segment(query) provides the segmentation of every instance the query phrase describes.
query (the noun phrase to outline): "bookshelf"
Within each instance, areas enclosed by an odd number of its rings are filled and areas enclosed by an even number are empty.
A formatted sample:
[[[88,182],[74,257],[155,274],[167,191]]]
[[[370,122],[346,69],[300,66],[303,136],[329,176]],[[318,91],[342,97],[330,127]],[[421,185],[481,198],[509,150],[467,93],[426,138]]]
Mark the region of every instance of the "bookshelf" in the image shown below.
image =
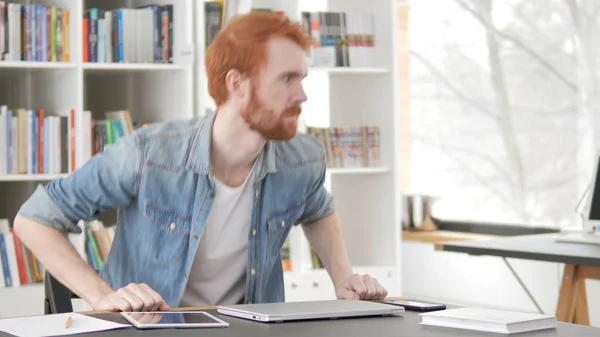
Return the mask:
[[[378,127],[378,162],[375,166],[355,161],[350,165],[329,165],[326,186],[333,195],[335,204],[342,221],[350,260],[357,273],[369,273],[378,279],[388,290],[391,295],[401,295],[400,258],[401,216],[399,158],[399,105],[395,94],[397,90],[396,41],[396,0],[386,0],[370,2],[362,0],[242,0],[230,2],[239,4],[240,12],[258,8],[281,12],[296,20],[308,17],[320,25],[320,32],[331,32],[330,36],[323,34],[320,38],[335,38],[337,26],[336,13],[345,13],[347,28],[345,32],[352,45],[348,50],[349,62],[345,63],[331,58],[323,60],[332,47],[327,48],[327,39],[321,40],[322,44],[313,50],[313,57],[307,58],[311,69],[303,84],[309,100],[302,106],[307,132],[329,129],[329,141],[323,145],[331,148],[331,134],[335,134],[334,130],[346,130],[358,127]],[[307,241],[300,227],[293,227],[282,255],[290,258],[284,262],[286,301],[329,299],[336,297],[326,270],[315,267]],[[196,70],[197,106],[200,114],[216,108],[208,93],[203,61],[208,32],[214,31],[215,17],[208,8],[214,9],[214,1],[205,0],[196,2]],[[354,143],[346,135],[342,148]]]
[[[98,128],[108,120],[119,119],[107,112],[120,112],[121,116],[127,115],[135,126],[172,119],[185,119],[195,116],[194,65],[193,51],[194,41],[194,0],[6,0],[0,2],[0,9],[9,14],[9,2],[12,10],[20,11],[21,15],[5,14],[0,21],[0,36],[8,30],[7,42],[0,49],[0,104],[6,112],[10,111],[18,122],[17,110],[21,109],[27,113],[44,111],[44,117],[57,116],[67,120],[73,117],[78,126],[91,132],[76,135],[75,144],[90,144],[90,149],[81,147],[76,154],[77,159],[63,158],[69,150],[52,150],[51,141],[40,146],[46,159],[46,167],[15,164],[10,168],[5,152],[0,148],[0,217],[11,222],[20,206],[38,185],[66,175],[84,162],[99,148],[91,145],[104,130]],[[12,287],[0,287],[0,317],[36,314],[43,313],[43,286],[37,283]],[[25,8],[36,8],[41,13],[33,23],[41,22],[39,35],[47,34],[46,38],[24,37],[30,43],[20,51],[16,30],[11,30],[12,24],[20,26]],[[52,129],[59,122],[49,122],[43,124],[49,138],[58,141],[63,140],[59,135],[69,135],[64,127]],[[85,236],[71,235],[72,242],[85,259]],[[120,21],[113,21],[120,15],[128,18],[120,33],[117,29]],[[153,42],[153,34],[159,34],[158,45]],[[0,147],[8,148],[8,144],[0,139]],[[114,215],[106,214],[108,225]],[[0,128],[0,138],[7,135]],[[112,38],[122,43],[113,45]],[[151,5],[158,5],[156,13]],[[64,142],[54,144],[68,144],[68,137]],[[17,297],[21,304],[15,307]],[[13,158],[18,162],[18,153]]]

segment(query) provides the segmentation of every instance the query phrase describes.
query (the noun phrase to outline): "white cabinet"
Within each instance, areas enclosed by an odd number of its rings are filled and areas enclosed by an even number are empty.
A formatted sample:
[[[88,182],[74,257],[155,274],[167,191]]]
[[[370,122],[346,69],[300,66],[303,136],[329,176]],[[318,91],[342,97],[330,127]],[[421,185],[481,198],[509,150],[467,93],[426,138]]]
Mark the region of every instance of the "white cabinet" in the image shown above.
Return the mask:
[[[284,276],[285,292],[286,302],[302,301],[309,301],[331,299],[336,299],[333,283],[325,270],[313,270],[315,271],[303,272],[286,272]]]
[[[287,272],[284,274],[285,296],[287,302],[302,301],[328,300],[336,298],[335,290],[330,277],[325,269],[319,269],[317,270],[311,270],[303,272]],[[354,272],[361,274],[368,274],[377,279],[380,284],[388,290],[389,296],[400,296],[400,287],[394,267],[355,267]]]

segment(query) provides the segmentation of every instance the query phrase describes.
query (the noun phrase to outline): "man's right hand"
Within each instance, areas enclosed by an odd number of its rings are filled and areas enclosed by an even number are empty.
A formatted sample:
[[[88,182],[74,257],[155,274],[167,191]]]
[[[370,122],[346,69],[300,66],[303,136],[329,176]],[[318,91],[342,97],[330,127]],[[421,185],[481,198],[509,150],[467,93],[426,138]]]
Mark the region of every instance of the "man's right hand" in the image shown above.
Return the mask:
[[[166,311],[170,309],[162,297],[155,291],[145,284],[131,284],[116,291],[104,280],[90,266],[79,254],[75,248],[70,242],[64,232],[49,226],[43,225],[18,214],[14,222],[14,232],[54,277],[72,292],[91,305],[94,310],[113,311]]]
[[[170,308],[158,293],[152,289],[146,284],[139,284],[131,283],[125,287],[121,288],[116,291],[109,294],[100,299],[97,303],[91,305],[95,310],[116,311],[168,311]]]

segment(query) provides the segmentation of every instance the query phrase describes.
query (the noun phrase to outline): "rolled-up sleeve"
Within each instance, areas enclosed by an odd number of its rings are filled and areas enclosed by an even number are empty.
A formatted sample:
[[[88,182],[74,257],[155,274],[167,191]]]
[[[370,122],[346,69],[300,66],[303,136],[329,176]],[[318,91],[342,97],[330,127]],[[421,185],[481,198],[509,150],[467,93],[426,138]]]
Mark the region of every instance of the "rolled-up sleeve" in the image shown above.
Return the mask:
[[[142,148],[138,135],[134,134],[121,139],[115,144],[106,147],[105,151],[96,155],[79,168],[65,177],[51,182],[45,186],[39,185],[31,196],[21,207],[18,214],[41,224],[66,232],[81,233],[81,229],[76,224],[81,220],[91,220],[107,209],[121,208],[130,204],[137,193],[142,168],[143,156]]]
[[[314,176],[318,177],[313,182],[305,203],[306,207],[303,215],[298,223],[308,224],[317,221],[330,215],[334,212],[333,198],[324,185],[326,177],[326,160],[324,156],[319,170],[317,175]]]

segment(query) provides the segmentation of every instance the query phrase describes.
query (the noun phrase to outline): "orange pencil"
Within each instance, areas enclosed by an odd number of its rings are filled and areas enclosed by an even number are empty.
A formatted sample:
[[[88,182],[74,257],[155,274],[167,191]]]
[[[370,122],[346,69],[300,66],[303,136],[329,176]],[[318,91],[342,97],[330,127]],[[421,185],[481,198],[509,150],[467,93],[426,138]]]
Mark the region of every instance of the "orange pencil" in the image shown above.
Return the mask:
[[[70,315],[66,321],[65,326],[65,328],[69,328],[71,325],[72,321],[72,317]]]

